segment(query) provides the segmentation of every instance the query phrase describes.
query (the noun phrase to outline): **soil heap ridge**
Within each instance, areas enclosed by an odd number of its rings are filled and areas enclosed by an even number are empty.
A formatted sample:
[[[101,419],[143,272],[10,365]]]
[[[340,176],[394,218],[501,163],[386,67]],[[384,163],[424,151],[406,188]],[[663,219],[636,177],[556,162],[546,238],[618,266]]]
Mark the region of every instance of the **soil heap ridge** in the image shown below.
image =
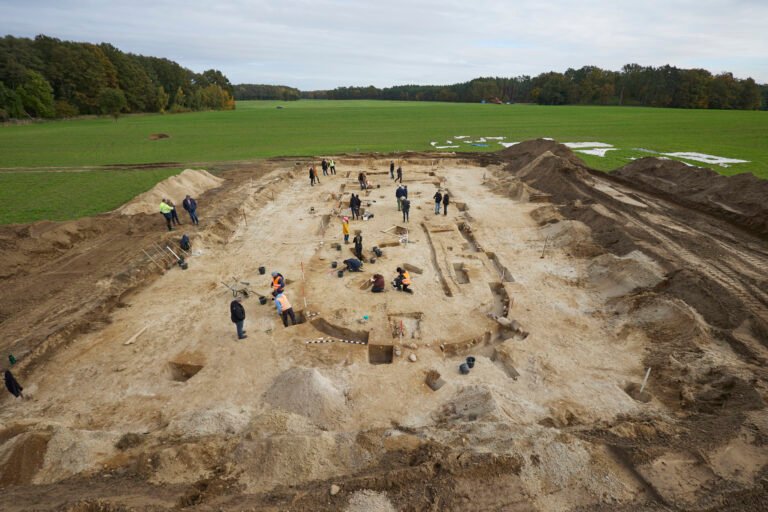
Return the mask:
[[[611,176],[642,190],[663,196],[686,206],[713,214],[746,228],[753,230],[763,236],[768,236],[768,181],[758,178],[750,173],[739,174],[732,176],[723,176],[710,169],[689,166],[680,162],[649,157],[637,160],[621,168],[611,172]]]
[[[177,210],[181,210],[181,203],[187,194],[196,197],[211,189],[218,187],[225,181],[203,170],[186,169],[180,174],[161,181],[148,191],[139,195],[128,203],[118,208],[117,212],[126,215],[134,215],[140,213],[154,213],[158,211],[158,205],[163,198],[168,198],[176,204]]]

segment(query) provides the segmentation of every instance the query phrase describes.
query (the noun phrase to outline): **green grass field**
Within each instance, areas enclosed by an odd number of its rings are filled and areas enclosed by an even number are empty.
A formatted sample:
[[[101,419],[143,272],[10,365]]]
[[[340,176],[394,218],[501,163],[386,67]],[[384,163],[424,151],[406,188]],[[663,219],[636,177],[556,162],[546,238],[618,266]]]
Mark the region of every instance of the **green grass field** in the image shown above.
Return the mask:
[[[505,136],[508,142],[548,136],[562,142],[596,141],[612,144],[619,150],[608,152],[605,158],[580,154],[590,166],[606,171],[626,164],[630,159],[650,154],[636,148],[665,152],[691,151],[750,161],[715,170],[727,174],[749,171],[768,179],[768,112],[664,109],[647,108],[468,104],[417,102],[352,101],[301,101],[295,102],[239,102],[235,111],[206,112],[171,115],[128,115],[115,122],[111,118],[83,119],[0,126],[0,169],[61,168],[123,164],[217,162],[279,156],[331,155],[346,152],[388,152],[433,150],[431,140],[442,144],[458,135],[481,136]],[[63,182],[76,179],[72,173],[57,178],[61,196],[82,186],[83,180],[100,179],[107,195],[123,189],[106,185],[119,174],[88,174],[77,177],[78,186],[64,187]],[[72,197],[72,209],[55,218],[94,213],[89,202]],[[25,186],[48,188],[49,175],[36,173],[25,177]],[[6,208],[0,222],[40,219],[40,215],[8,214]],[[487,151],[502,149],[494,142],[485,148],[462,144],[461,151]],[[19,174],[5,175],[1,184],[15,189]],[[151,141],[149,134],[166,132],[171,138]]]
[[[158,182],[180,172],[180,168],[154,170],[96,171],[72,172],[0,172],[0,224],[29,222],[39,220],[66,220],[95,214],[111,210],[130,200],[137,195],[148,190]]]

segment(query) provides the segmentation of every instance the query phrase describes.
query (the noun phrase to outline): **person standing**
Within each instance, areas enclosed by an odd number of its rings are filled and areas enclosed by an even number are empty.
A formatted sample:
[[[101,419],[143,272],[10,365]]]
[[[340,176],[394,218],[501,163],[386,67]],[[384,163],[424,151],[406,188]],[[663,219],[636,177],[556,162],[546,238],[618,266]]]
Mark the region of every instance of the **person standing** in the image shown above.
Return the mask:
[[[396,190],[396,195],[398,211],[401,211],[401,205],[404,193],[404,189],[402,185],[401,186],[400,184]]]
[[[181,225],[175,205],[172,200],[168,199],[167,203],[172,209],[171,213],[172,217],[172,221],[174,225]]]
[[[199,225],[199,220],[196,213],[197,205],[196,201],[190,195],[186,195],[185,199],[184,199],[182,204],[184,209],[187,211],[190,218],[194,225]]]
[[[247,338],[246,332],[244,329],[245,311],[241,303],[243,298],[238,297],[231,302],[230,306],[231,320],[236,326],[238,339],[241,340]]]
[[[435,202],[435,214],[439,216],[440,210],[440,205],[443,197],[439,190],[438,190],[434,196],[433,195]]]
[[[355,203],[354,207],[355,209],[354,214],[359,221],[360,219],[360,209],[362,202],[359,196],[360,195],[355,195],[353,194],[355,198]]]
[[[316,172],[314,168],[314,166],[310,166],[309,170],[309,174],[311,185],[312,186],[314,186],[316,180],[319,185],[319,180],[317,179]]]
[[[397,268],[398,275],[393,282],[393,286],[399,290],[409,293],[413,293],[411,289],[409,288],[411,284],[410,276],[408,272],[402,268],[398,267]]]
[[[399,181],[402,185],[402,180],[403,172],[401,166],[398,166],[397,171],[396,170],[397,177],[395,181]]]
[[[297,324],[295,315],[291,305],[285,293],[282,292],[275,297],[275,303],[278,314],[282,317],[284,327],[288,328],[288,316],[291,320],[293,326]]]
[[[361,189],[362,191],[365,187],[364,182],[365,184],[365,180],[364,173],[362,172],[360,172],[358,176],[358,181]]]
[[[395,177],[394,175],[395,167],[394,160],[391,160],[390,165],[390,177],[393,181]]]
[[[402,202],[402,206],[403,222],[409,222],[409,216],[410,206],[411,204],[409,199],[403,197]]]
[[[13,396],[17,398],[21,397],[23,400],[23,387],[19,384],[10,370],[5,370],[4,377],[5,385],[7,389]]]
[[[379,274],[375,274],[371,279],[372,283],[373,283],[371,292],[375,293],[379,293],[384,292],[385,284],[385,280],[383,275]]]
[[[447,212],[449,203],[449,195],[447,191],[443,194],[443,205],[444,215],[447,216]]]
[[[363,252],[362,254],[363,246],[363,241],[361,233],[357,233],[353,239],[354,247],[354,252],[357,258],[361,260],[363,259]]]
[[[321,163],[321,166],[323,174],[323,176],[328,176],[328,163],[326,159],[324,157]]]
[[[355,215],[356,205],[356,200],[354,192],[350,197],[349,206],[353,220],[356,219],[356,213]]]
[[[334,160],[331,157],[330,161],[330,165],[329,167],[332,175],[336,175],[336,169]]]
[[[349,218],[345,216],[342,221],[342,231],[345,245],[346,244],[348,244],[350,231],[349,226]]]
[[[173,231],[172,224],[172,214],[173,208],[167,203],[165,198],[163,198],[159,206],[159,209],[166,221],[168,231]]]
[[[273,298],[278,294],[283,292],[285,287],[285,280],[283,276],[279,272],[273,271],[271,274],[272,279],[271,283],[272,293]]]

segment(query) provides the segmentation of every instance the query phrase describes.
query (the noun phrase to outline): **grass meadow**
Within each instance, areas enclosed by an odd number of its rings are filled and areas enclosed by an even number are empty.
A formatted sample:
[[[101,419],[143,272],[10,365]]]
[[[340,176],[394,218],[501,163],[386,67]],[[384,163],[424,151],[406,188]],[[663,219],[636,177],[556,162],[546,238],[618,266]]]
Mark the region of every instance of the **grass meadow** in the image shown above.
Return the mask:
[[[115,121],[107,117],[0,126],[0,223],[72,218],[110,209],[147,188],[173,171],[92,171],[81,173],[45,173],[39,171],[83,168],[89,166],[178,162],[179,168],[192,163],[198,164],[279,156],[331,155],[340,153],[422,151],[432,150],[431,141],[446,146],[449,139],[462,146],[455,151],[494,151],[502,148],[493,140],[486,148],[456,142],[455,136],[464,135],[474,138],[504,136],[508,142],[548,136],[562,142],[605,142],[619,148],[601,157],[580,154],[587,164],[602,171],[620,167],[633,158],[650,155],[646,150],[662,152],[696,152],[750,161],[714,169],[724,174],[750,172],[768,179],[768,112],[664,109],[620,107],[507,105],[417,102],[301,100],[296,102],[250,101],[237,102],[237,110],[166,115],[128,115]],[[61,199],[59,207],[40,207],[42,191],[50,201]],[[34,204],[29,205],[19,193],[31,191]],[[168,133],[168,139],[149,140],[152,133]]]

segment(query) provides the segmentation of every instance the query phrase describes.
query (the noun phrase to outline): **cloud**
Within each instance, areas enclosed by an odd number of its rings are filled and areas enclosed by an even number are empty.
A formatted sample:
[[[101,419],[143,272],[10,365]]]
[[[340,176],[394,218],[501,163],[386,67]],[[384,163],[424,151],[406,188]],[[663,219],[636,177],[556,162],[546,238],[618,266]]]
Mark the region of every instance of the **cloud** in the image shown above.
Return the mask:
[[[490,0],[354,1],[347,0],[225,1],[220,2],[144,0],[130,2],[0,0],[0,33],[30,37],[40,34],[76,41],[109,42],[125,51],[170,58],[198,72],[212,67],[222,70],[233,83],[281,83],[307,89],[328,88],[344,85],[387,85],[411,83],[453,83],[481,76],[513,76],[592,65],[615,70],[628,63],[707,68],[714,72],[731,71],[738,77],[751,76],[760,82],[768,82],[768,37],[762,24],[768,17],[768,2],[743,0],[589,1],[576,2],[519,0],[515,2]]]

